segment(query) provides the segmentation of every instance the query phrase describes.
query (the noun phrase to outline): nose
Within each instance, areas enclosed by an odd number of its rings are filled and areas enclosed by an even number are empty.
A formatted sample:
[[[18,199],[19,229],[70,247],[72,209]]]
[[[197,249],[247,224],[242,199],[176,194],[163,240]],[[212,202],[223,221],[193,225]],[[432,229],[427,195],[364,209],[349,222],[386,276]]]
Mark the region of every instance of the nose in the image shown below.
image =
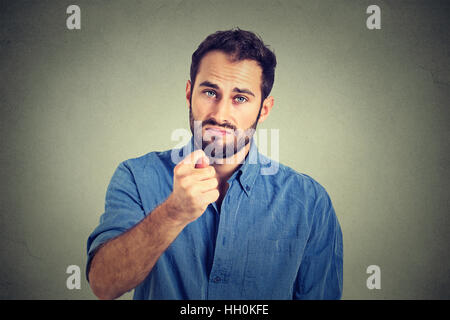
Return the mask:
[[[231,123],[231,117],[232,103],[226,99],[221,98],[223,99],[218,100],[216,104],[214,104],[214,105],[211,112],[211,116],[220,124],[227,122],[227,123]]]

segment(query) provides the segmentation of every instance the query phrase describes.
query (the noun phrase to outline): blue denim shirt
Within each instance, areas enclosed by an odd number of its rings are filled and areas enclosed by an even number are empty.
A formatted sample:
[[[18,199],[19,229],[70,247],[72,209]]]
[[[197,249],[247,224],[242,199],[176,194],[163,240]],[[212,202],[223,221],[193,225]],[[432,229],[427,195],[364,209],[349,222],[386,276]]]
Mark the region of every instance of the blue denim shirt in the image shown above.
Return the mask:
[[[185,227],[175,240],[160,257],[144,281],[134,289],[134,299],[339,299],[342,293],[343,269],[343,250],[341,229],[330,199],[325,189],[310,177],[269,159],[258,152],[253,142],[245,161],[228,180],[229,186],[219,211],[215,203],[210,204],[202,216]],[[152,152],[140,157],[122,162],[116,170],[107,189],[105,210],[96,229],[92,233],[87,241],[88,268],[96,248],[106,241],[121,234],[141,221],[169,196],[173,187],[173,170],[176,163],[193,150],[193,138],[184,148],[160,152]],[[179,155],[179,159],[173,161],[173,155]]]

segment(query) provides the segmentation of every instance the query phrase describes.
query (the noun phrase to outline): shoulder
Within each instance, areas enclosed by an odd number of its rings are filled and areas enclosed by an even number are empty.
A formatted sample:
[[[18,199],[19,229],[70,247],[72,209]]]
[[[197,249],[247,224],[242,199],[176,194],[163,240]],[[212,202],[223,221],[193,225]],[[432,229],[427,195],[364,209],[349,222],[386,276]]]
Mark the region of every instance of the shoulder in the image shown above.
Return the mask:
[[[304,173],[302,173],[288,166],[268,158],[264,156],[260,156],[266,164],[261,166],[261,175],[270,181],[270,182],[290,191],[294,194],[300,194],[311,199],[317,199],[328,196],[326,189],[314,178]]]
[[[140,188],[146,188],[150,185],[154,187],[162,181],[171,181],[171,173],[173,170],[173,164],[170,155],[170,150],[165,151],[153,151],[140,156],[128,159],[119,163],[115,171],[111,180],[113,184],[118,183],[122,184],[125,183],[133,184]]]
[[[171,159],[171,150],[167,150],[165,151],[153,151],[140,156],[128,159],[124,161],[119,164],[119,168],[121,167],[126,169],[133,173],[137,172],[142,173],[153,169],[161,169],[165,167],[173,167],[174,165]]]
[[[276,168],[271,175],[261,175],[264,185],[263,189],[268,199],[276,197],[289,206],[284,209],[284,217],[288,220],[293,221],[300,218],[300,224],[309,228],[313,227],[325,226],[329,222],[334,221],[335,215],[331,200],[324,186],[308,174],[302,173],[284,164],[272,162],[270,165]],[[293,219],[286,218],[290,213]]]
[[[294,195],[288,198],[293,202],[297,203],[298,207],[306,210],[308,218],[308,224],[315,227],[313,228],[330,228],[338,223],[336,214],[330,197],[326,189],[317,180],[306,174],[297,172],[296,170],[284,165],[280,165],[280,175],[289,182],[287,184],[288,188],[287,193]]]

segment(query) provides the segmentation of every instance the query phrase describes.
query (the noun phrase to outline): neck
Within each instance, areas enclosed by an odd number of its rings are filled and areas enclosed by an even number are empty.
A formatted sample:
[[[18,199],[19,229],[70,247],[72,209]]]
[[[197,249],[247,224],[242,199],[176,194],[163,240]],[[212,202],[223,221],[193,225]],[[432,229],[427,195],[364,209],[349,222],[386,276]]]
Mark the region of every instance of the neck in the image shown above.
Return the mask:
[[[231,157],[221,160],[217,161],[216,159],[212,165],[216,171],[216,176],[219,181],[219,184],[224,183],[228,180],[239,167],[243,164],[244,160],[248,153],[250,148],[251,142],[243,148],[238,152]]]

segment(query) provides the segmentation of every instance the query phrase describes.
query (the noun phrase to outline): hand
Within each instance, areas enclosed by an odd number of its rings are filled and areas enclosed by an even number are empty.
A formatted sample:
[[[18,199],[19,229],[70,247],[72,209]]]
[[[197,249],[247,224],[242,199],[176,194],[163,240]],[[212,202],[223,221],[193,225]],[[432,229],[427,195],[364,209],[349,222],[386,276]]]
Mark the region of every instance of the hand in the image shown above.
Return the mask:
[[[181,223],[189,223],[200,217],[206,209],[209,204],[217,200],[219,196],[218,181],[215,175],[215,168],[209,165],[209,160],[206,156],[203,150],[196,150],[175,166],[174,171],[174,176],[173,191],[167,200],[168,212],[171,219]]]

